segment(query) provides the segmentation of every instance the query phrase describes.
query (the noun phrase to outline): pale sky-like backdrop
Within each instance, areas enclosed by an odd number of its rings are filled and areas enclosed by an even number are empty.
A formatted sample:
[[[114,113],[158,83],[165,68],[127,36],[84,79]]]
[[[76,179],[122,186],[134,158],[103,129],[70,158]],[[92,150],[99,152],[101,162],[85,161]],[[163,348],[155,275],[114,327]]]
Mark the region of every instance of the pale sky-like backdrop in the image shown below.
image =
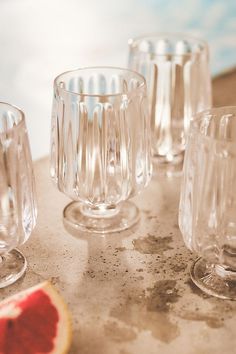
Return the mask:
[[[164,31],[185,32],[203,38],[209,42],[211,59],[211,71],[213,75],[234,66],[236,62],[236,0],[130,0],[85,0],[0,0],[0,101],[5,101],[19,106],[25,111],[33,157],[38,158],[49,153],[50,129],[50,122],[53,78],[61,72],[79,67],[94,65],[106,65],[127,66],[127,42],[130,37]]]

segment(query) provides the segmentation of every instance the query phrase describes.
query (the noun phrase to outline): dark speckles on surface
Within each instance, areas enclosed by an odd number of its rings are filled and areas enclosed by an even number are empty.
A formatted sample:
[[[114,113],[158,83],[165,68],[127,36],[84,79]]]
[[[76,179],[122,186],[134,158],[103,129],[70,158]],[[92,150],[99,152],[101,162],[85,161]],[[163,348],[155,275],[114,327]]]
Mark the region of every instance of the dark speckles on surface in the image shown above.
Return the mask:
[[[155,215],[148,215],[147,218],[149,220],[155,219],[158,217]]]
[[[158,254],[162,255],[165,251],[173,249],[169,244],[173,241],[171,236],[161,237],[157,237],[153,235],[149,234],[148,235],[148,236],[143,238],[135,239],[133,241],[134,249],[139,252],[143,254]]]
[[[182,272],[187,268],[187,264],[182,262],[183,263],[179,262],[181,263],[173,264],[171,265],[170,268],[172,270],[176,273]]]
[[[50,278],[50,282],[54,285],[58,284],[60,281],[60,277],[59,276],[55,276]]]
[[[136,269],[137,272],[143,272],[143,269],[141,268]]]
[[[122,252],[128,250],[124,247],[116,247],[115,250],[119,252]]]

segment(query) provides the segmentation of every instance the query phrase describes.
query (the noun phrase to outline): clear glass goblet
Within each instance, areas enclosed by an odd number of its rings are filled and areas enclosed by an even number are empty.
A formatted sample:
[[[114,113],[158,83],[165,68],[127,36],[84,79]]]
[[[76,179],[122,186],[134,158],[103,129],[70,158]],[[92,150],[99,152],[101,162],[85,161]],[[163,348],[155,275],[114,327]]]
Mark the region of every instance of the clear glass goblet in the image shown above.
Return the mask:
[[[207,43],[203,41],[184,34],[161,33],[156,35],[146,36],[129,40],[129,68],[141,73],[145,77],[147,82],[149,101],[151,120],[152,144],[152,156],[157,170],[165,172],[165,168],[175,171],[174,166],[180,165],[181,169],[189,126],[190,120],[195,113],[202,111],[211,107],[211,82],[209,69],[208,48]]]
[[[124,230],[135,224],[140,216],[136,205],[127,200],[142,190],[149,182],[151,175],[150,148],[150,129],[145,79],[139,74],[126,69],[107,67],[96,67],[75,70],[61,74],[54,80],[54,94],[52,118],[51,145],[51,176],[60,191],[74,201],[63,210],[64,225],[73,229],[98,233],[108,233]]]
[[[7,286],[19,279],[24,273],[28,264],[22,253],[14,248],[24,243],[29,237],[35,225],[36,221],[35,189],[31,155],[24,114],[21,110],[7,103],[0,102],[0,204],[0,288]]]
[[[193,282],[201,289],[207,293],[222,298],[236,300],[236,106],[216,108],[197,114],[191,125],[189,137],[185,155],[179,213],[179,224],[186,246],[200,256],[192,266],[191,275]]]

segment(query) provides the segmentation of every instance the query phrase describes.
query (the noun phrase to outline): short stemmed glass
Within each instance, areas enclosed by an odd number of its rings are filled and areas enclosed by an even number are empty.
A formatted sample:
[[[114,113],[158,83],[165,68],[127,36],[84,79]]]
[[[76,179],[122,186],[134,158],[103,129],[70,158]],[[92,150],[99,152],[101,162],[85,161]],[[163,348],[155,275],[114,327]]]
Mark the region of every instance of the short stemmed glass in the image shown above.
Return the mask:
[[[24,113],[16,107],[6,103],[0,102],[0,204],[0,289],[14,282],[24,274],[28,263],[22,253],[14,248],[24,243],[29,237],[35,225],[36,219],[35,188],[31,156],[24,115]]]
[[[96,233],[108,233],[124,230],[135,224],[140,216],[136,205],[127,200],[137,194],[148,184],[151,176],[150,147],[150,129],[145,79],[139,74],[126,69],[107,67],[96,67],[75,70],[61,74],[54,80],[54,94],[52,118],[51,145],[51,175],[59,190],[73,200],[63,211],[64,225],[77,230],[88,231]]]
[[[193,282],[206,293],[222,298],[236,300],[236,106],[216,108],[199,113],[191,123],[190,134],[185,155],[179,214],[179,224],[186,246],[200,256],[192,266],[191,275]]]
[[[211,82],[209,69],[208,48],[207,43],[203,41],[184,34],[161,33],[155,35],[145,36],[138,38],[129,40],[129,68],[139,72],[146,78],[147,82],[151,118],[152,148],[153,161],[157,170],[165,172],[166,167],[171,171],[178,170],[178,165],[182,168],[182,164],[190,120],[195,113],[202,111],[211,107]]]

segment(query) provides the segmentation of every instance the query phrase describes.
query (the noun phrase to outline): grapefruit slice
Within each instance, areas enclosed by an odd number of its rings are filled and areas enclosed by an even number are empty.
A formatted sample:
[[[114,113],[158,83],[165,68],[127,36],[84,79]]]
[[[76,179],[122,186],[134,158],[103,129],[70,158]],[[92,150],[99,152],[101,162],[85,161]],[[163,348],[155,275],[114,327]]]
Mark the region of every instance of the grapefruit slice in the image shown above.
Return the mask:
[[[61,297],[49,282],[44,282],[35,286],[10,297],[0,303],[0,354],[63,354],[67,353],[71,342],[71,326],[70,317],[65,304]]]

